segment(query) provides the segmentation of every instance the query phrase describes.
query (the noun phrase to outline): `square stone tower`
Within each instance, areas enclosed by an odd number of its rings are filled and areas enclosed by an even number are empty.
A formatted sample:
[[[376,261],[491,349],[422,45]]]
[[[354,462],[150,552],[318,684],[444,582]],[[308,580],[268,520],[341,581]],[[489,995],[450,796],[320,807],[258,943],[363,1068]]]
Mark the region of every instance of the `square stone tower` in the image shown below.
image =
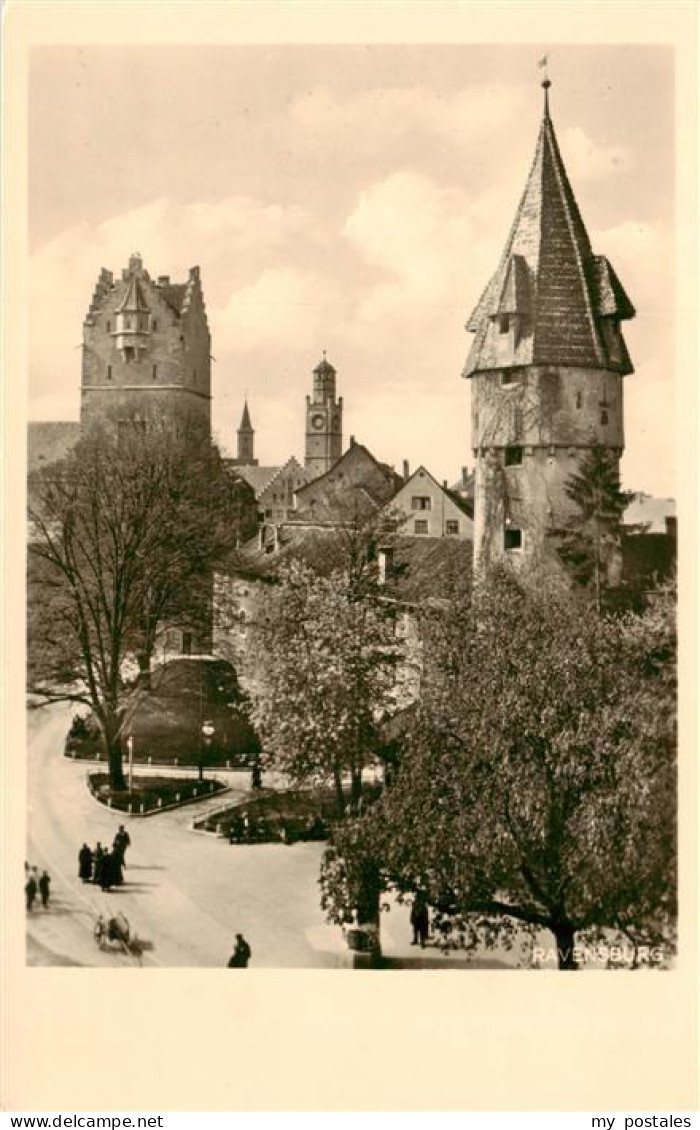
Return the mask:
[[[636,313],[609,261],[593,252],[562,161],[549,112],[549,79],[544,79],[544,111],[533,163],[500,263],[465,327],[476,336],[462,375],[472,380],[472,446],[475,459],[475,566],[483,568],[505,556],[518,565],[552,557],[557,533],[572,514],[573,505],[564,487],[589,449],[600,444],[618,462],[623,450],[623,377],[633,371],[619,324]]]
[[[187,417],[211,434],[211,342],[198,267],[192,267],[185,283],[172,283],[167,275],[151,279],[138,254],[133,255],[118,282],[110,271],[101,270],[83,328],[81,404],[81,426],[131,419],[152,420]]]
[[[343,402],[342,397],[336,399],[336,370],[328,361],[324,350],[323,358],[313,372],[313,392],[311,397],[306,396],[306,422],[305,467],[311,479],[326,473],[340,459],[342,452],[342,422]]]

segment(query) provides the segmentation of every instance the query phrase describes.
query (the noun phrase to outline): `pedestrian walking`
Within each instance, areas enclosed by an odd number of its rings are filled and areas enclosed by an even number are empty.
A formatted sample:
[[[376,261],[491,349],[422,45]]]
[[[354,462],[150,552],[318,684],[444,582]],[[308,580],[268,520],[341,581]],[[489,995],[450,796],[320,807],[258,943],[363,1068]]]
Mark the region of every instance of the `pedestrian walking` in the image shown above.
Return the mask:
[[[26,907],[27,911],[31,911],[33,908],[33,904],[37,896],[38,886],[32,872],[31,871],[25,885]]]
[[[83,843],[82,847],[79,852],[78,858],[79,864],[79,877],[83,883],[89,882],[92,876],[93,854],[87,843]]]
[[[125,829],[124,825],[120,825],[114,839],[113,848],[117,850],[121,856],[122,865],[126,867],[125,859],[126,851],[131,842],[129,834]]]
[[[228,968],[246,968],[252,955],[251,948],[241,933],[236,933],[236,941],[233,953],[228,963]]]
[[[41,897],[42,905],[44,909],[48,909],[48,904],[50,892],[50,886],[51,880],[49,875],[46,870],[43,870],[38,883],[38,886]]]
[[[106,851],[102,857],[101,866],[101,874],[100,885],[102,890],[106,891],[110,890],[113,884],[114,874],[114,867],[113,856],[111,852]]]
[[[420,944],[421,948],[424,948],[428,938],[429,930],[429,911],[427,902],[424,893],[419,891],[415,896],[411,910],[410,920],[413,931],[413,936],[412,945]]]
[[[101,887],[103,876],[105,851],[100,842],[98,840],[93,856],[93,882]]]

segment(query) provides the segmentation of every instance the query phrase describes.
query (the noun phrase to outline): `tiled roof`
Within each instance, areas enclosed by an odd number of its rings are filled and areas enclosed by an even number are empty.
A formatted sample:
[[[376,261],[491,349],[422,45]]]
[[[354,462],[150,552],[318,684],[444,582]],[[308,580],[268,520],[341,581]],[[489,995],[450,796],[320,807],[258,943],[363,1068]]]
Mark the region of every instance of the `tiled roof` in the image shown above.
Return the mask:
[[[236,474],[247,482],[253,489],[257,498],[271,482],[281,470],[281,466],[258,466],[247,464],[234,467]]]
[[[36,471],[63,458],[78,441],[80,433],[80,425],[78,421],[58,421],[40,422],[30,421],[27,428],[27,472]]]
[[[187,288],[187,284],[168,284],[158,288],[167,304],[178,314],[182,313],[182,308]]]
[[[624,512],[623,520],[624,526],[643,526],[646,533],[665,533],[667,528],[667,518],[676,518],[676,506],[675,499],[654,497],[640,492],[633,499]]]
[[[136,276],[131,276],[126,292],[122,300],[116,308],[117,312],[149,312],[149,307],[144,296],[142,286],[139,280]]]
[[[498,268],[469,319],[466,328],[476,334],[464,372],[465,377],[482,370],[532,364],[555,364],[608,369],[624,373],[633,371],[616,322],[634,316],[634,309],[609,263],[603,257],[594,255],[563,163],[549,113],[545,110],[530,174]],[[511,338],[504,335],[503,316],[516,316],[516,331]],[[614,325],[604,330],[602,321],[607,318]]]
[[[453,591],[453,587],[458,578],[471,573],[473,548],[470,539],[455,539],[440,537],[412,537],[396,535],[383,540],[382,546],[392,550],[392,562],[385,588],[386,595],[403,602],[415,603],[448,597]]]

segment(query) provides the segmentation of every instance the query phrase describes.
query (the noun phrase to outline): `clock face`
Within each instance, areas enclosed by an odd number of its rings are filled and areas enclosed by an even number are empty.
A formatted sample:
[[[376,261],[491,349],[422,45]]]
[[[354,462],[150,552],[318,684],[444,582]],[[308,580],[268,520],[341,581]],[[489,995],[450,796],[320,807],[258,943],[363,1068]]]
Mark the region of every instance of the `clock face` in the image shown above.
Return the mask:
[[[325,421],[323,415],[317,414],[312,417],[311,421],[312,425],[315,429],[321,429],[324,425]]]

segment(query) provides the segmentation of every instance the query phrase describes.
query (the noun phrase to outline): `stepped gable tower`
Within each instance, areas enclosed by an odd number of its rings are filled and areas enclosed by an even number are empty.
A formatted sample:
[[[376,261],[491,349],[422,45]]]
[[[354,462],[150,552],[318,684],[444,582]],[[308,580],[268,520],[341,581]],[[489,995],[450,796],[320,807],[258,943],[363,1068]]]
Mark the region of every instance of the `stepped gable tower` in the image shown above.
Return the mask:
[[[240,425],[237,431],[237,457],[231,461],[232,465],[239,466],[258,466],[258,461],[254,456],[254,444],[255,432],[252,426],[246,397]]]
[[[306,422],[305,467],[311,479],[326,473],[338,461],[342,453],[342,422],[343,402],[342,397],[336,399],[336,369],[327,361],[325,350],[322,359],[313,372],[313,394],[306,397]]]
[[[499,266],[466,325],[475,338],[462,375],[472,381],[472,448],[476,460],[474,552],[477,567],[506,557],[518,564],[554,556],[558,532],[572,512],[564,487],[588,449],[601,444],[618,460],[623,450],[623,377],[633,371],[619,324],[636,313],[608,259],[594,254],[561,158],[549,111],[549,78],[544,78],[544,112],[532,166]]]
[[[210,432],[211,400],[211,343],[198,266],[190,269],[186,283],[172,283],[167,275],[151,279],[138,253],[132,255],[119,281],[115,281],[112,272],[102,269],[84,323],[82,360],[81,425],[136,419],[144,421],[188,417]]]

